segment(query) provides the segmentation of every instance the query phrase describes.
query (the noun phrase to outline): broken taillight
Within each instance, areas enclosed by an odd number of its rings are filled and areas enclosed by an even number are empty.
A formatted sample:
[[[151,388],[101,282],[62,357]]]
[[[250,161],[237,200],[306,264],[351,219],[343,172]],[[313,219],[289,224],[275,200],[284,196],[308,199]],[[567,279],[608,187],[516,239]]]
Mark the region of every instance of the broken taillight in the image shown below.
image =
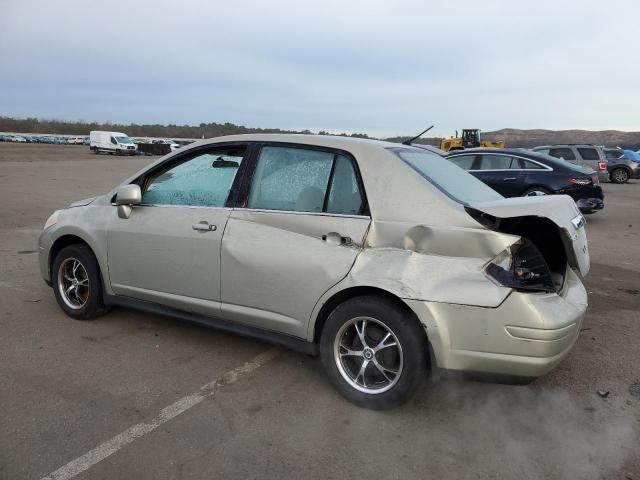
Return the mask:
[[[556,290],[549,268],[544,258],[535,245],[528,240],[523,238],[518,242],[505,250],[486,265],[484,273],[500,285],[518,290],[552,292]]]

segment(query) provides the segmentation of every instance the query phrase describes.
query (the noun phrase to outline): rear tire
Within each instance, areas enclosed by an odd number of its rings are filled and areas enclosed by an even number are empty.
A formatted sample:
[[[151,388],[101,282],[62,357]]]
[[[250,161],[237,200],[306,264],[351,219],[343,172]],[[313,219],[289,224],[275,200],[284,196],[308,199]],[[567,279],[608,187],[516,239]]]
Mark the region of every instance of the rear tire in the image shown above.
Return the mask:
[[[57,302],[61,308],[68,316],[80,320],[85,320],[99,316],[107,312],[109,308],[104,305],[102,282],[99,266],[93,253],[87,245],[76,244],[65,247],[57,254],[52,266],[52,284]]]
[[[522,195],[523,197],[530,196],[534,196],[551,195],[552,193],[551,191],[543,187],[534,187],[527,189]]]
[[[610,176],[610,180],[614,183],[618,184],[622,184],[626,183],[629,179],[630,177],[629,173],[626,169],[622,168],[616,168],[611,172]]]
[[[413,314],[392,301],[378,295],[366,295],[350,299],[339,305],[328,317],[323,329],[320,344],[321,360],[329,378],[339,392],[353,404],[372,409],[386,409],[398,406],[410,399],[427,374],[428,347],[424,330]]]

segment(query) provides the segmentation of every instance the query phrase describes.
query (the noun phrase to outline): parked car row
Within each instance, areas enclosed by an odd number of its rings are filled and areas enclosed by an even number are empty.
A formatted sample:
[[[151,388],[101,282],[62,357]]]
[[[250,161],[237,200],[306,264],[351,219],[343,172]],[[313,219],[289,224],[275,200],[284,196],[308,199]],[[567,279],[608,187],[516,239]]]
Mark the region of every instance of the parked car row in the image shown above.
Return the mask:
[[[46,135],[23,135],[5,134],[0,136],[0,142],[34,143],[55,144],[65,144],[76,145],[89,144],[89,137],[83,136],[70,137]]]
[[[630,179],[640,178],[640,152],[618,148],[604,148],[590,144],[561,144],[542,146],[531,149],[516,148],[504,149],[478,148],[445,152],[433,146],[414,144],[412,145],[435,153],[446,158],[484,182],[505,197],[536,196],[556,194],[567,194],[573,198],[582,213],[591,214],[604,208],[604,196],[600,185],[600,181],[610,181],[614,183],[625,183]]]
[[[593,213],[604,208],[604,198],[598,174],[588,168],[563,161],[544,153],[522,149],[475,149],[454,152],[446,158],[476,177],[505,197],[538,196],[556,194],[565,194],[571,196],[582,213]]]

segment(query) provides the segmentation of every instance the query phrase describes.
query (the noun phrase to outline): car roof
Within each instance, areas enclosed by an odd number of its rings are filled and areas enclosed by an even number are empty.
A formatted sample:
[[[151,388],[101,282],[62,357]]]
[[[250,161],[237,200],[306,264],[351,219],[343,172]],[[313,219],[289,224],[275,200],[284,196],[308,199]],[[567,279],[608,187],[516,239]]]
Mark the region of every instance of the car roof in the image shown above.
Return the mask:
[[[196,142],[201,145],[210,143],[213,144],[222,142],[245,141],[294,143],[323,146],[347,150],[351,147],[360,147],[368,145],[374,148],[402,147],[402,144],[378,140],[332,135],[294,134],[240,134],[210,138]]]

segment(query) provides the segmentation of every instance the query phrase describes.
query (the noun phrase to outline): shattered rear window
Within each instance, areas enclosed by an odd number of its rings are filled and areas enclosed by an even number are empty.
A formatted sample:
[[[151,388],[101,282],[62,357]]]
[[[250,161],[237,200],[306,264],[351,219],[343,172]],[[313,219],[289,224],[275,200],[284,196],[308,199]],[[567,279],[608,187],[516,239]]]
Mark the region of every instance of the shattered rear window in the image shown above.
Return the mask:
[[[457,202],[466,205],[476,202],[492,201],[502,199],[504,197],[469,173],[448,160],[437,155],[411,147],[403,147],[389,149],[430,183]]]

